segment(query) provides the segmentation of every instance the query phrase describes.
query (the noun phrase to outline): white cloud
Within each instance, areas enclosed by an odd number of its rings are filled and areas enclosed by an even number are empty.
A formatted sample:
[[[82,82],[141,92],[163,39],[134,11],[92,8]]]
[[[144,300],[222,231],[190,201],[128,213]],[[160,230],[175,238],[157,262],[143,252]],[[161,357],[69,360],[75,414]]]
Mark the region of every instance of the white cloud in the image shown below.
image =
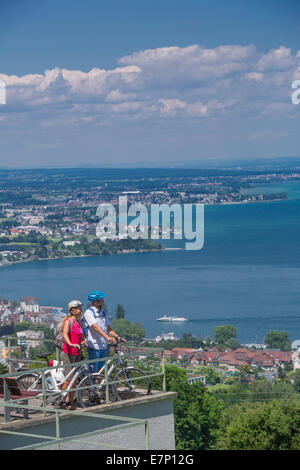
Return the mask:
[[[61,119],[67,122],[93,122],[96,126],[103,120],[116,119],[117,115],[132,119],[183,118],[198,119],[210,116],[221,116],[225,113],[229,116],[264,116],[273,112],[286,116],[296,109],[290,106],[290,88],[292,81],[300,75],[300,50],[295,54],[288,48],[282,46],[263,54],[258,52],[254,46],[224,45],[211,49],[195,45],[185,47],[165,47],[140,51],[120,58],[118,67],[108,70],[95,67],[88,72],[63,69],[56,67],[41,74],[29,74],[22,76],[0,74],[0,78],[7,84],[7,105],[0,110],[9,120],[18,115],[41,115],[41,122],[48,121],[52,123]]]
[[[295,66],[297,61],[296,56],[292,56],[291,49],[282,46],[278,49],[274,49],[270,50],[267,54],[262,55],[257,64],[258,71],[268,71],[285,70]]]
[[[117,102],[134,100],[135,99],[137,95],[134,93],[124,93],[120,92],[120,90],[116,89],[118,90],[113,90],[106,95],[105,101],[110,102]]]
[[[271,129],[265,129],[267,130],[259,131],[258,131],[252,134],[250,137],[253,140],[275,139],[277,139],[281,137],[285,137],[287,134],[288,133],[284,130],[280,131],[276,131]]]
[[[185,109],[187,105],[186,103],[178,99],[160,99],[159,101],[162,105],[161,110],[161,114],[164,115],[171,115],[175,113],[176,111]]]
[[[262,73],[255,72],[245,73],[245,77],[249,80],[257,82],[261,82],[264,78],[264,74]]]

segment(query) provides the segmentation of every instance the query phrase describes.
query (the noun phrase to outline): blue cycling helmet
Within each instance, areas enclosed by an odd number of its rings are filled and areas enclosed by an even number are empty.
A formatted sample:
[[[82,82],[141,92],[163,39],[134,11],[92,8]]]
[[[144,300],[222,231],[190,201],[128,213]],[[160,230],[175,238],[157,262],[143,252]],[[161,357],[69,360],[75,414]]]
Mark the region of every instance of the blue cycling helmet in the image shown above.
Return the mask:
[[[107,295],[100,291],[95,291],[91,293],[88,296],[88,300],[91,301],[99,300],[105,297]]]

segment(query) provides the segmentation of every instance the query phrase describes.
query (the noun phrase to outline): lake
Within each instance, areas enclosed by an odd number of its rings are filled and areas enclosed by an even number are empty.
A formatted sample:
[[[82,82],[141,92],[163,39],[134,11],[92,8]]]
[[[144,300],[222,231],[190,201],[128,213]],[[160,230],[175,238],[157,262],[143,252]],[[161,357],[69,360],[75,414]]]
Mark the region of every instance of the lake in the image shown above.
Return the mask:
[[[62,305],[66,312],[66,305],[72,299],[79,299],[86,304],[88,292],[98,289],[107,293],[108,312],[113,314],[118,303],[125,307],[127,318],[131,321],[138,321],[145,326],[148,338],[163,332],[173,331],[179,337],[186,331],[202,337],[213,334],[213,327],[222,324],[234,324],[238,330],[238,337],[241,342],[261,342],[268,331],[272,329],[288,331],[292,340],[300,338],[300,184],[292,182],[275,186],[273,191],[287,191],[290,199],[281,201],[209,206],[205,206],[205,241],[203,249],[199,251],[178,250],[161,252],[121,254],[97,257],[72,258],[57,260],[50,260],[18,264],[0,269],[0,296],[16,300],[28,295],[37,297],[42,305]],[[165,314],[189,317],[190,321],[182,324],[157,323],[156,318]],[[182,248],[185,241],[174,240],[165,242],[166,246]],[[260,192],[260,187],[251,189],[253,193]]]

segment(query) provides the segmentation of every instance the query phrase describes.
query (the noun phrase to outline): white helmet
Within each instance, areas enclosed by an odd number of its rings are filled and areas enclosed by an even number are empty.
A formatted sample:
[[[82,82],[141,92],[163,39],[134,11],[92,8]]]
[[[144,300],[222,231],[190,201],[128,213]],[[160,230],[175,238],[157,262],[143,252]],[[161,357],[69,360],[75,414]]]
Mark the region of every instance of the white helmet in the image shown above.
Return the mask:
[[[68,304],[68,308],[69,312],[72,308],[78,307],[81,307],[82,305],[81,301],[77,300],[73,300],[69,302]]]

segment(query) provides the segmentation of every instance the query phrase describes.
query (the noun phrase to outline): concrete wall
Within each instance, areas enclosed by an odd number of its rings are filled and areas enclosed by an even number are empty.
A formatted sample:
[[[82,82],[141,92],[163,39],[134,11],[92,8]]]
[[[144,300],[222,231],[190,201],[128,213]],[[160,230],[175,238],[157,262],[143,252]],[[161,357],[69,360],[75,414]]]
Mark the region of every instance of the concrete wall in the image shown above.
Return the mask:
[[[133,418],[148,419],[149,423],[149,433],[150,449],[163,450],[171,450],[175,449],[173,402],[175,394],[171,393],[162,394],[158,396],[134,400],[96,407],[88,410],[94,412],[104,413],[109,417],[110,415]],[[135,427],[109,432],[97,436],[91,436],[74,441],[67,441],[61,444],[61,449],[65,450],[70,449],[86,450],[99,449],[109,449],[121,447],[125,449],[145,449],[145,425],[139,425]],[[117,425],[124,424],[124,421],[78,416],[66,416],[60,420],[60,434],[62,438],[112,427]],[[41,419],[34,425],[28,422],[18,426],[14,425],[12,430],[34,434],[49,435],[55,437],[56,433],[55,420],[49,417]],[[0,434],[0,449],[12,449],[46,441],[36,438]],[[56,445],[49,444],[46,449],[56,449]]]

